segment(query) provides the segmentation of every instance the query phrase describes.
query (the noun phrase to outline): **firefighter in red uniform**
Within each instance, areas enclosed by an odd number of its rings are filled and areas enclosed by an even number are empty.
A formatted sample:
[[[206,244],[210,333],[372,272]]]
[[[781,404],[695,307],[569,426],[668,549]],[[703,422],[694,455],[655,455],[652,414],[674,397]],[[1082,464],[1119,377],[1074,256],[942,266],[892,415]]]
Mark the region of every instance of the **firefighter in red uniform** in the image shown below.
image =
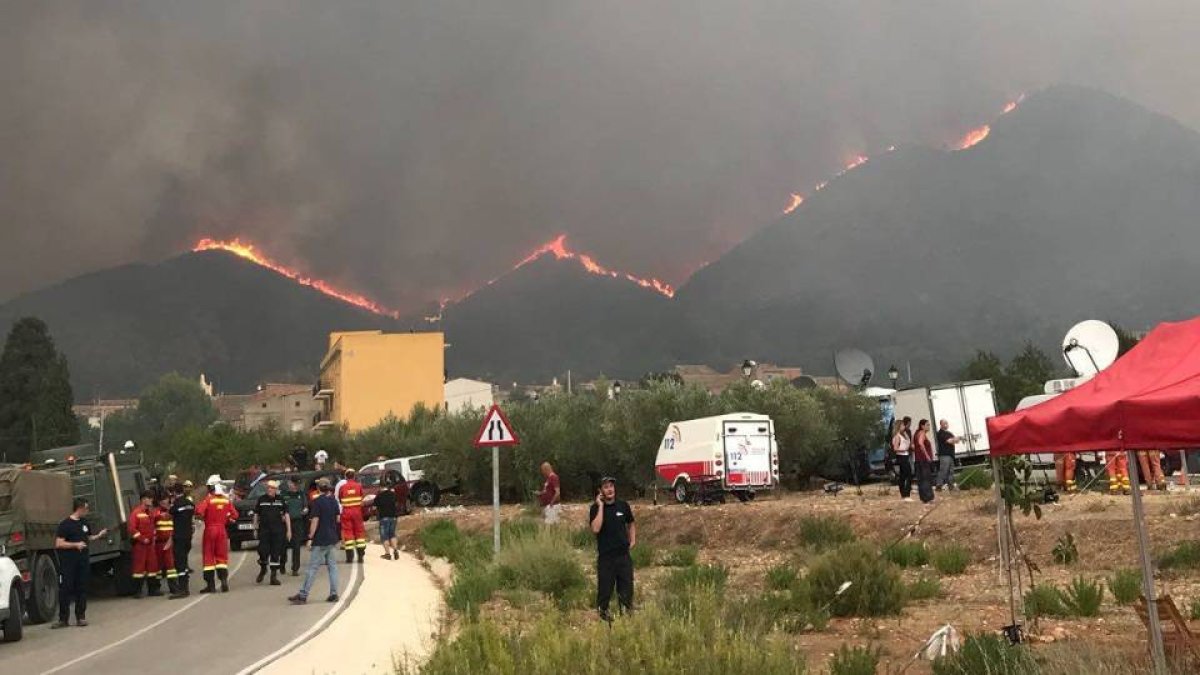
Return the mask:
[[[154,505],[154,493],[148,490],[141,493],[140,502],[130,513],[128,523],[128,530],[132,544],[132,564],[133,598],[141,597],[142,582],[147,582],[149,596],[161,595],[158,582],[158,574],[157,557],[154,552],[155,528],[157,509]]]
[[[169,491],[163,491],[158,496],[158,505],[155,522],[155,540],[154,551],[160,576],[165,577],[171,598],[181,597],[178,582],[178,573],[175,564],[173,546],[174,520],[170,512],[171,498]]]
[[[226,527],[228,523],[237,521],[238,513],[231,500],[225,495],[224,486],[216,482],[210,482],[208,487],[209,493],[196,507],[196,517],[204,522],[204,528],[202,537],[203,575],[206,585],[199,593],[215,593],[214,577],[219,578],[222,592],[228,592],[228,551],[229,545]]]
[[[341,534],[347,563],[353,562],[357,550],[357,559],[360,564],[364,562],[366,545],[367,544],[362,506],[363,498],[363,488],[355,479],[355,471],[348,468],[345,472],[345,479],[338,488],[337,497],[341,510]]]

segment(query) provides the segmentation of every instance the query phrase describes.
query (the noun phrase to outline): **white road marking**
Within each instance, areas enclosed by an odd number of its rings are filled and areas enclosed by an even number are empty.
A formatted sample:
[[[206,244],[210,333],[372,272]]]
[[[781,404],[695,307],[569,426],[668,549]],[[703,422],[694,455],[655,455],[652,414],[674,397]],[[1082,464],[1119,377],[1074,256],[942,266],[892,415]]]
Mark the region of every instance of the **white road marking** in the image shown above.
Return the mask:
[[[160,619],[119,640],[80,656],[49,670],[43,671],[42,675],[49,675],[59,672],[79,663],[103,653],[134,639],[178,616],[203,601],[212,596],[207,594],[187,603],[183,606]],[[241,557],[230,572],[230,578],[235,574],[249,556],[247,553]]]
[[[346,592],[342,593],[336,603],[315,623],[305,632],[274,652],[238,672],[237,675],[251,675],[294,649],[300,644],[317,634],[331,623],[351,595],[350,590],[354,587],[361,565],[353,564],[350,579],[345,588]]]

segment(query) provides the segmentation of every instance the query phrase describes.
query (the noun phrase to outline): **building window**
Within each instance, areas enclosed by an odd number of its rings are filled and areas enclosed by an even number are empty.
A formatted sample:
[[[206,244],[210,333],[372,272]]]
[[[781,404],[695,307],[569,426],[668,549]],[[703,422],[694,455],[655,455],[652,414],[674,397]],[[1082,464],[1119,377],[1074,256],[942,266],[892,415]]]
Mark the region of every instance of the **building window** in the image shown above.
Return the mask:
[[[262,408],[267,408],[267,403],[265,402],[264,401],[261,405]]]
[[[296,402],[295,400],[294,406],[298,408],[301,404],[299,400],[297,400]]]

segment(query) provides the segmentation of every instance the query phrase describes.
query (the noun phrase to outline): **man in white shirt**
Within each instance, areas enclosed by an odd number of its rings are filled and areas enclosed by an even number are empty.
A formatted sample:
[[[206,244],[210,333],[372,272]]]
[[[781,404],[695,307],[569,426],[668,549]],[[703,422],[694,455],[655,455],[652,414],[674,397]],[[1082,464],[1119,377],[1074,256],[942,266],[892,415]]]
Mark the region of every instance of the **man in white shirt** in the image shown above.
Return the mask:
[[[329,456],[327,451],[320,447],[314,455],[315,466],[316,470],[323,470],[325,465],[328,461]]]

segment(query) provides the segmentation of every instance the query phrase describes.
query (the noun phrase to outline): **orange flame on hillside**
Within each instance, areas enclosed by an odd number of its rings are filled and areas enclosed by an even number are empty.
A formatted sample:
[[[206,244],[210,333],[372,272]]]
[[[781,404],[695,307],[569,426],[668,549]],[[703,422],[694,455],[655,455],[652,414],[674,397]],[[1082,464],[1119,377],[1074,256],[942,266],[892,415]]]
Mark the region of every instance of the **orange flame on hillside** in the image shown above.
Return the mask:
[[[974,146],[989,136],[990,132],[990,125],[985,125],[971,130],[952,146],[952,150],[959,151],[964,150]]]
[[[661,294],[667,297],[674,297],[675,290],[670,284],[654,278],[644,278],[625,272],[611,270],[601,265],[590,255],[571,250],[565,243],[566,235],[562,234],[535,249],[512,268],[514,271],[546,255],[552,255],[559,260],[576,260],[587,271],[592,274],[614,278],[621,278]]]
[[[373,313],[399,319],[399,313],[384,307],[362,295],[337,288],[325,281],[309,277],[270,258],[260,251],[255,245],[236,238],[229,240],[217,240],[209,238],[202,238],[192,247],[192,252],[213,251],[227,252],[249,261],[326,295]]]
[[[991,130],[989,125],[983,125],[970,131],[949,147],[955,151],[966,150],[987,138]],[[830,178],[815,185],[809,194],[817,192],[828,186],[830,182],[848,173],[869,161],[869,157],[865,155],[856,155],[845,167]],[[807,195],[799,193],[791,193],[789,203],[782,212],[783,216],[790,214],[806,201]],[[1014,100],[1007,103],[1001,111],[1001,115],[1007,114],[1015,110],[1026,99],[1023,92]],[[895,151],[896,146],[892,145],[885,150],[889,153]]]

